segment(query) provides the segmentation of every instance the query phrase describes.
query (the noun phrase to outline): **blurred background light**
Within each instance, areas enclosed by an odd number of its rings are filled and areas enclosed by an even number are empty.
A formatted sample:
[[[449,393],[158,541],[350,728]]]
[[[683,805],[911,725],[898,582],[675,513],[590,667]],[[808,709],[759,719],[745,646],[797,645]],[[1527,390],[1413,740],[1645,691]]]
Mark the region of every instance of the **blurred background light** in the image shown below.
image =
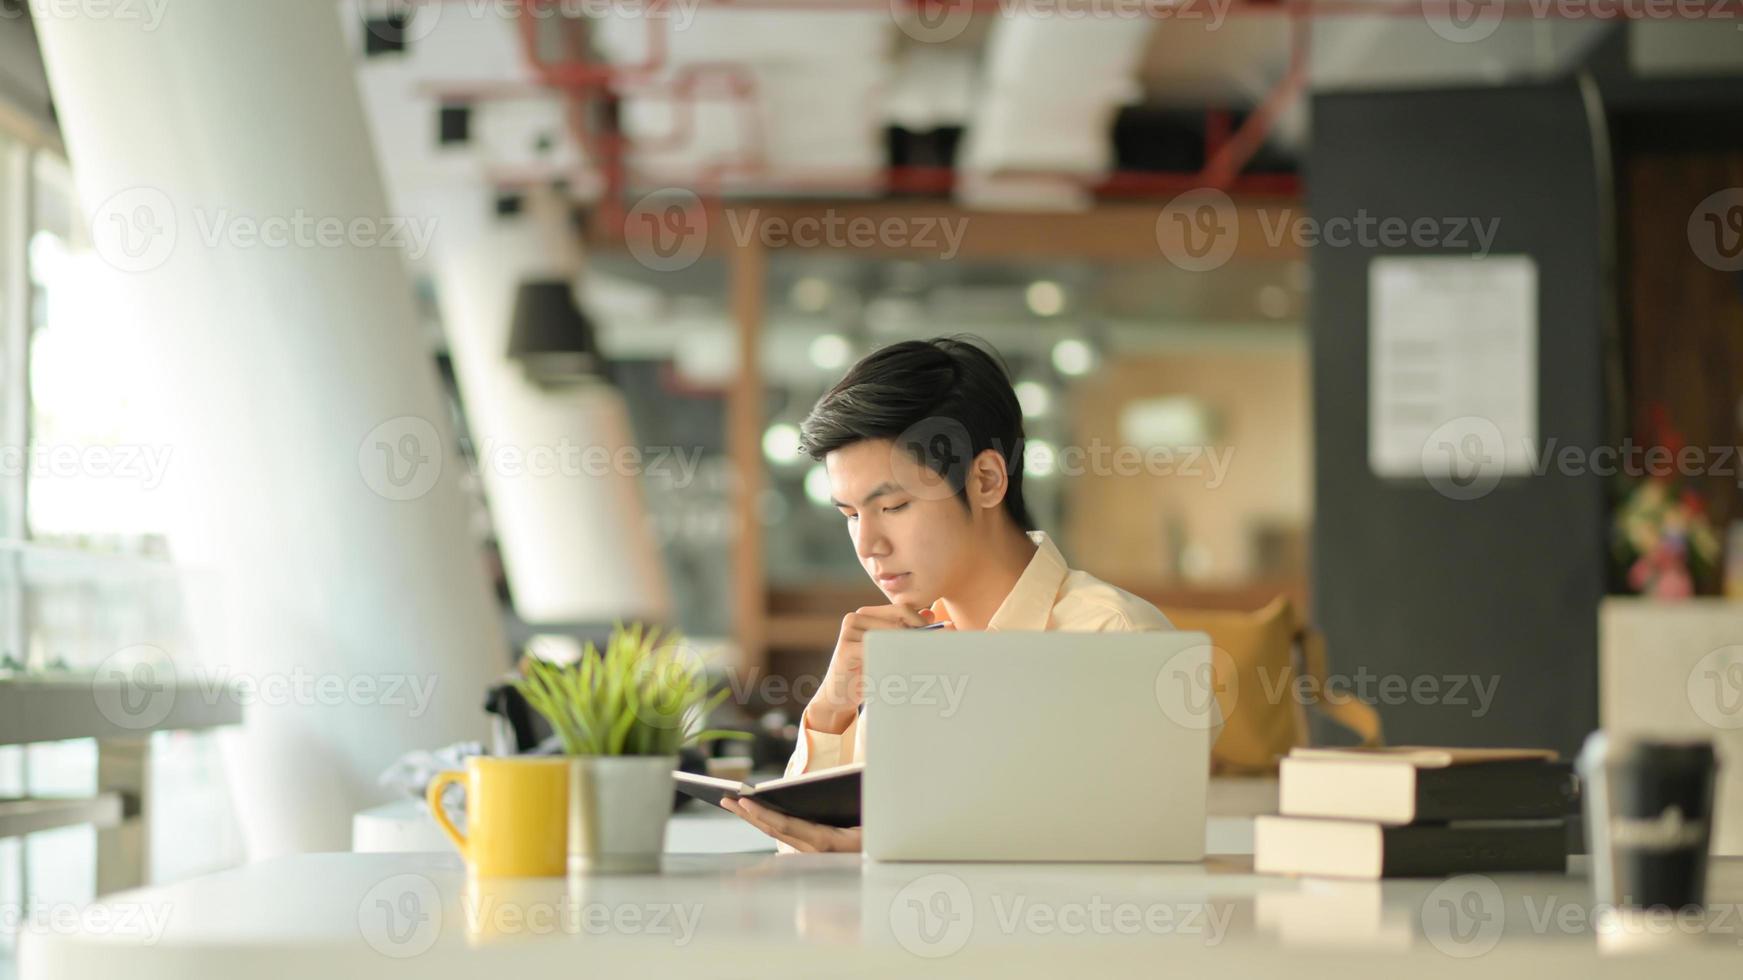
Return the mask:
[[[807,473],[804,480],[804,490],[807,498],[813,503],[822,507],[832,507],[832,489],[826,467],[821,463],[816,463]]]
[[[836,371],[845,367],[852,355],[852,348],[848,341],[839,334],[827,333],[815,337],[808,346],[808,354],[812,362],[817,368],[827,371]]]
[[[1051,353],[1052,365],[1062,374],[1074,377],[1088,374],[1095,367],[1097,358],[1093,349],[1086,341],[1074,338],[1067,338],[1055,343]]]
[[[1038,316],[1049,317],[1058,315],[1064,309],[1065,303],[1064,289],[1057,283],[1050,280],[1039,280],[1030,284],[1025,292],[1025,301],[1031,312]]]
[[[1028,418],[1037,418],[1047,414],[1051,405],[1051,392],[1044,384],[1031,380],[1025,380],[1015,383],[1014,388],[1024,416]]]
[[[788,423],[777,423],[768,427],[762,438],[763,453],[770,463],[780,465],[790,465],[800,460],[800,433],[797,427]]]

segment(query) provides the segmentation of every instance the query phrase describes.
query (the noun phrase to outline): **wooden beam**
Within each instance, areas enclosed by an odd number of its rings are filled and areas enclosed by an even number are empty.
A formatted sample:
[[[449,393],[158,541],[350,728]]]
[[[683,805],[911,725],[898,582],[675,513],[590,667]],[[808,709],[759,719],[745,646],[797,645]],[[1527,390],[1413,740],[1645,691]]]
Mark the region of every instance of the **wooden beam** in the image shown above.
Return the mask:
[[[1104,205],[1082,212],[1011,212],[967,210],[945,202],[911,201],[734,203],[710,221],[710,238],[753,239],[767,248],[811,250],[924,260],[1005,260],[1164,261],[1168,254],[1183,254],[1186,235],[1203,234],[1175,220],[1164,220],[1166,201],[1152,203]],[[1300,203],[1293,199],[1242,199],[1216,216],[1235,231],[1231,260],[1300,258],[1303,249],[1279,230],[1289,228],[1293,210],[1299,216]]]
[[[732,600],[740,670],[750,677],[767,665],[767,590],[760,508],[764,471],[760,445],[766,407],[760,361],[760,345],[766,306],[767,253],[758,241],[752,239],[730,250],[730,303],[737,329],[738,369],[727,398],[727,448],[737,483],[734,497],[735,533],[732,549]]]
[[[732,201],[709,213],[706,254],[726,256],[753,242],[765,249],[823,251],[877,258],[906,258],[915,260],[1164,261],[1204,246],[1203,229],[1163,215],[1169,201],[1159,199],[1153,202],[1104,204],[1083,212],[1018,212],[969,210],[944,201]],[[1287,231],[1304,215],[1298,198],[1234,198],[1232,209],[1216,213],[1220,235],[1235,230],[1232,251],[1224,261],[1302,258],[1303,250]],[[620,229],[589,227],[589,248],[621,250]]]

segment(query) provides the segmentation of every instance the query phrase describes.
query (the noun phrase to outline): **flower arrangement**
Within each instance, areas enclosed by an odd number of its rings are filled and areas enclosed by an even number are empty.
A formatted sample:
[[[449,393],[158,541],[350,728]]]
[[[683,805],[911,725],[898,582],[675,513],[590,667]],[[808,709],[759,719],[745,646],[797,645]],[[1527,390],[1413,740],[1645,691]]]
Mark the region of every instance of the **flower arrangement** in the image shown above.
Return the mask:
[[[1627,491],[1615,515],[1612,536],[1612,551],[1624,570],[1623,577],[1630,592],[1666,599],[1682,598],[1715,589],[1722,549],[1718,535],[1710,519],[1704,495],[1691,486],[1682,485],[1674,475],[1649,475]],[[1652,413],[1655,426],[1661,434],[1659,444],[1666,447],[1674,459],[1681,451],[1684,439],[1667,422],[1661,405]]]

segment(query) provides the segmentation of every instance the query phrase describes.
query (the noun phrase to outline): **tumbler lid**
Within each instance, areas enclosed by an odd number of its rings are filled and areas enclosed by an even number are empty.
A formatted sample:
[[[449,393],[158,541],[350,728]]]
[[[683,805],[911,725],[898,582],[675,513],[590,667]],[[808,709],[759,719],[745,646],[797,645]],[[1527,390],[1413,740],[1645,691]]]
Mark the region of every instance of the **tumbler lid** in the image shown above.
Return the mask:
[[[1657,770],[1686,768],[1695,769],[1711,768],[1717,763],[1712,741],[1705,737],[1660,735],[1645,733],[1611,733],[1600,729],[1593,732],[1587,737],[1577,759],[1577,767],[1582,772],[1591,772],[1600,767],[1609,768],[1644,766]]]

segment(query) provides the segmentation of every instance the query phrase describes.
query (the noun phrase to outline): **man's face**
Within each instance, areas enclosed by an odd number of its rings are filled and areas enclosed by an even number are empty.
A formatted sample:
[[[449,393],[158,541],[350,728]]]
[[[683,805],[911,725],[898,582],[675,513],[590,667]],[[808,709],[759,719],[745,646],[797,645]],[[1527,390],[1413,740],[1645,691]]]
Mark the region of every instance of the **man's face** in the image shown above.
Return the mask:
[[[891,602],[907,603],[919,610],[935,602],[972,564],[973,523],[970,513],[942,476],[919,463],[912,454],[888,440],[865,440],[828,453],[824,460],[833,500],[844,517],[860,563]]]

